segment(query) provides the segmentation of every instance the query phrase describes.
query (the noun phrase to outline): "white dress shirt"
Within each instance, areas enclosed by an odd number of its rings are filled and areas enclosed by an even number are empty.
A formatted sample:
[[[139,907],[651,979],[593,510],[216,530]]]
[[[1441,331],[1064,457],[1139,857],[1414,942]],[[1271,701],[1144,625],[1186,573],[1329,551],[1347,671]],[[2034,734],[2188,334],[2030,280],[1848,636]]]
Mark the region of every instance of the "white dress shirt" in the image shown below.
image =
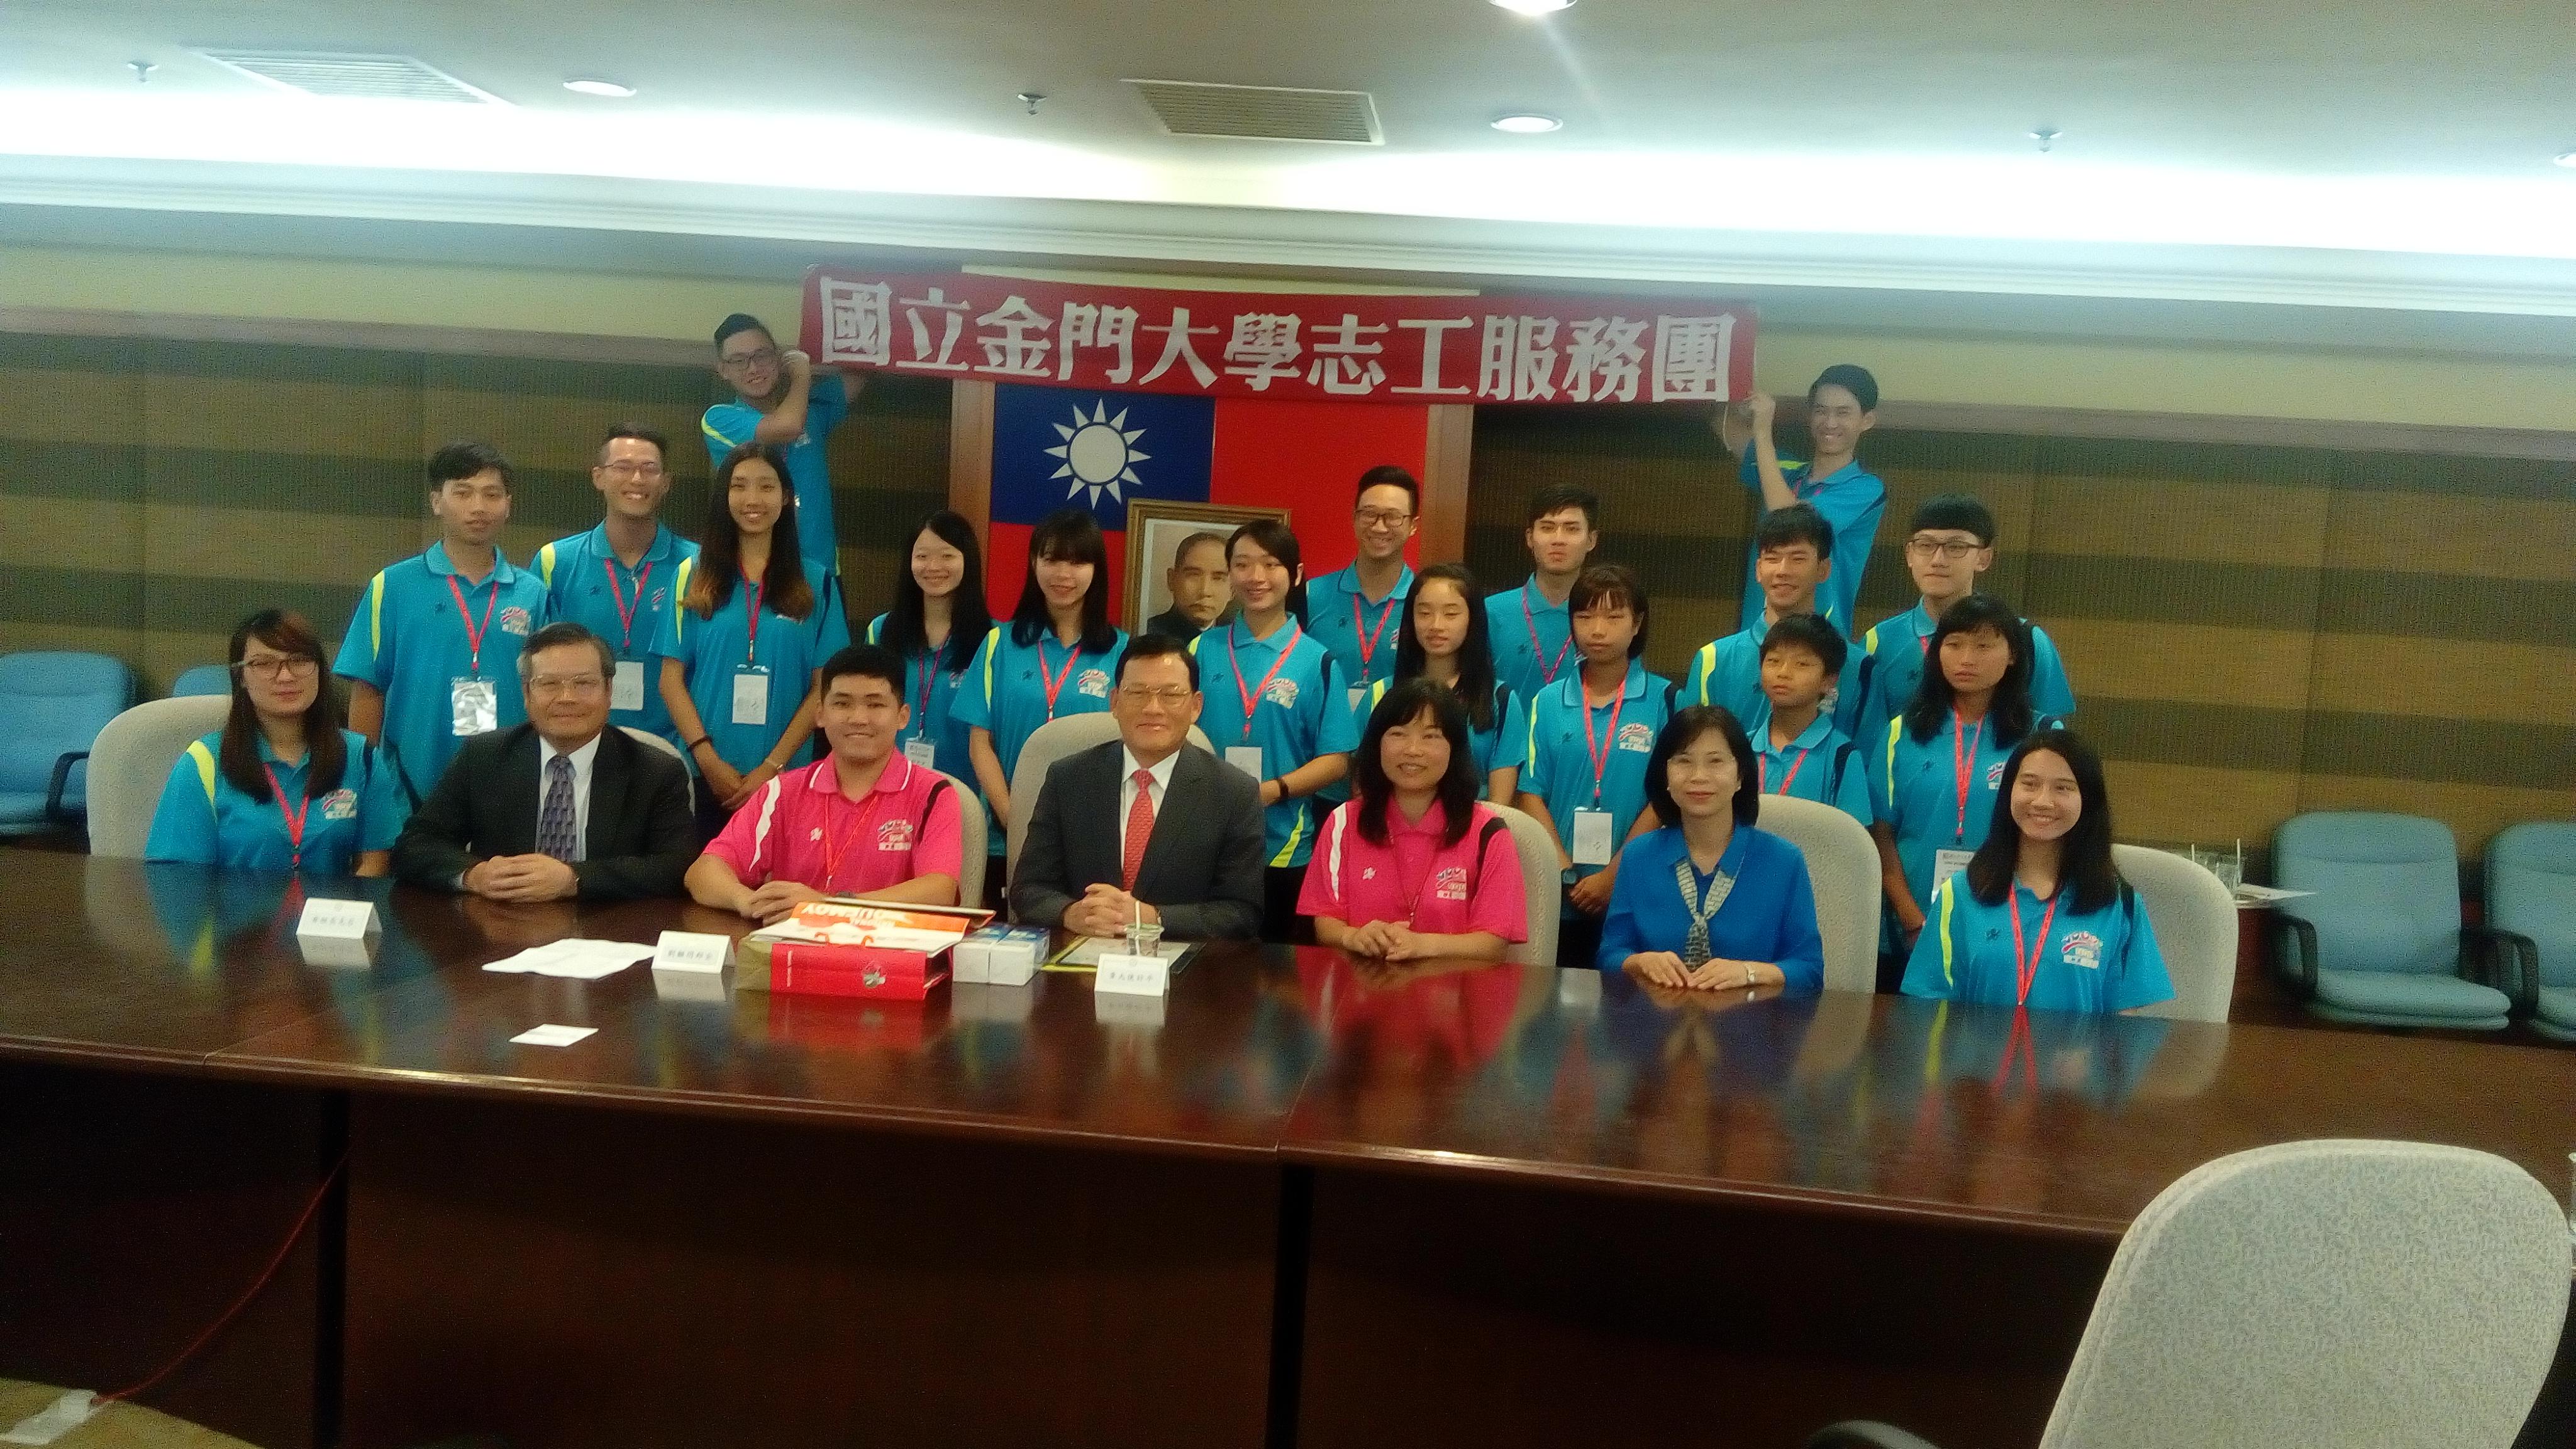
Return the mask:
[[[585,861],[590,790],[593,768],[601,737],[596,735],[566,757],[572,762],[574,805],[574,846],[572,862]],[[548,787],[551,762],[560,753],[540,735],[540,764],[537,783],[538,814],[541,821]]]
[[[1143,766],[1130,750],[1122,747],[1122,770],[1118,804],[1118,819],[1121,831],[1122,861],[1129,843],[1124,837],[1134,807],[1135,793],[1140,787],[1134,776],[1140,768],[1149,769],[1152,781],[1150,797],[1158,823],[1179,754],[1176,750],[1151,767]]]

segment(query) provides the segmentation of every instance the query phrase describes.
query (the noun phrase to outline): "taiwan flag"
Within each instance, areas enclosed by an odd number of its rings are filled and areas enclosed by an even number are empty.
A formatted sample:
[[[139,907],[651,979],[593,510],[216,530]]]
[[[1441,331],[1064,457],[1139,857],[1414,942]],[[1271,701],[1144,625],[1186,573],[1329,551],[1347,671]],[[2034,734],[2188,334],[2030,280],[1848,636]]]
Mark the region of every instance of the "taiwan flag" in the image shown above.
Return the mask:
[[[1107,535],[1113,611],[1124,611],[1127,503],[1141,499],[1287,508],[1310,578],[1344,567],[1356,552],[1351,522],[1357,478],[1370,467],[1392,463],[1420,476],[1425,463],[1429,414],[1425,405],[1231,399],[1004,384],[995,387],[987,590],[996,620],[1007,618],[1020,596],[1032,526],[1059,507],[1087,507]],[[1131,630],[1141,621],[1117,620]]]

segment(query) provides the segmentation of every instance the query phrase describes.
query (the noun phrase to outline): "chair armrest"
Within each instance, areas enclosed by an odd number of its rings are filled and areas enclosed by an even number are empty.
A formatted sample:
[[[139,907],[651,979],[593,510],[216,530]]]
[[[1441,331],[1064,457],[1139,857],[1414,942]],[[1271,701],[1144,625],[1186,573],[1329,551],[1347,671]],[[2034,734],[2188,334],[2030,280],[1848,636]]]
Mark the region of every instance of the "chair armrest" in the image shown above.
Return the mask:
[[[2462,929],[2462,973],[2472,980],[2505,992],[2511,999],[2516,1015],[2535,1012],[2540,984],[2537,943],[2530,936],[2485,926],[2467,926]]]
[[[50,778],[45,809],[47,818],[57,823],[66,825],[74,823],[64,808],[63,800],[72,766],[90,756],[88,751],[65,752],[56,760]]]
[[[1905,1430],[1874,1421],[1844,1421],[1820,1430],[1806,1442],[1806,1449],[1938,1449],[1927,1441]]]
[[[2319,943],[2314,923],[2284,912],[2274,911],[2276,973],[2284,984],[2302,1001],[2314,998],[2319,968]]]

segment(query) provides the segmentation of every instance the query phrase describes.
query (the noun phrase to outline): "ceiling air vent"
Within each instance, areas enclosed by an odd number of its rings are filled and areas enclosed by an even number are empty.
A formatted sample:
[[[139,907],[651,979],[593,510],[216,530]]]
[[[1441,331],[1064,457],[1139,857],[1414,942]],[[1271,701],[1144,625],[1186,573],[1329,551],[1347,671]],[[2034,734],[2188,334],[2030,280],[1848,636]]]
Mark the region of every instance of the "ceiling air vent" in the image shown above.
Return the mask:
[[[1365,145],[1384,143],[1372,96],[1366,92],[1249,86],[1139,79],[1127,79],[1171,135],[1226,137]]]
[[[411,56],[378,54],[207,49],[197,52],[217,63],[275,86],[317,96],[474,104],[504,104],[499,99]]]

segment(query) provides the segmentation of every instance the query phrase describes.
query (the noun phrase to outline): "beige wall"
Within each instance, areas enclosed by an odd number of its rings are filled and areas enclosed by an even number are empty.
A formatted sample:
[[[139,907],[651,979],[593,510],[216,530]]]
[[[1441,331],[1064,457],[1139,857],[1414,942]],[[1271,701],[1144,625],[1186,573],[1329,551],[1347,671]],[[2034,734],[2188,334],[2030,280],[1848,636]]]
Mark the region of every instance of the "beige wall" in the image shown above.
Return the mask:
[[[2054,409],[2516,429],[2576,427],[2576,359],[2478,358],[2407,353],[1866,332],[1770,330],[1761,335],[1757,380],[1769,390],[1795,393],[1826,363],[1859,359],[1880,373],[1891,399],[1914,405]],[[749,310],[780,320],[800,309],[798,278],[767,281],[478,266],[0,245],[0,308],[513,330],[653,342],[697,342],[726,311]]]

